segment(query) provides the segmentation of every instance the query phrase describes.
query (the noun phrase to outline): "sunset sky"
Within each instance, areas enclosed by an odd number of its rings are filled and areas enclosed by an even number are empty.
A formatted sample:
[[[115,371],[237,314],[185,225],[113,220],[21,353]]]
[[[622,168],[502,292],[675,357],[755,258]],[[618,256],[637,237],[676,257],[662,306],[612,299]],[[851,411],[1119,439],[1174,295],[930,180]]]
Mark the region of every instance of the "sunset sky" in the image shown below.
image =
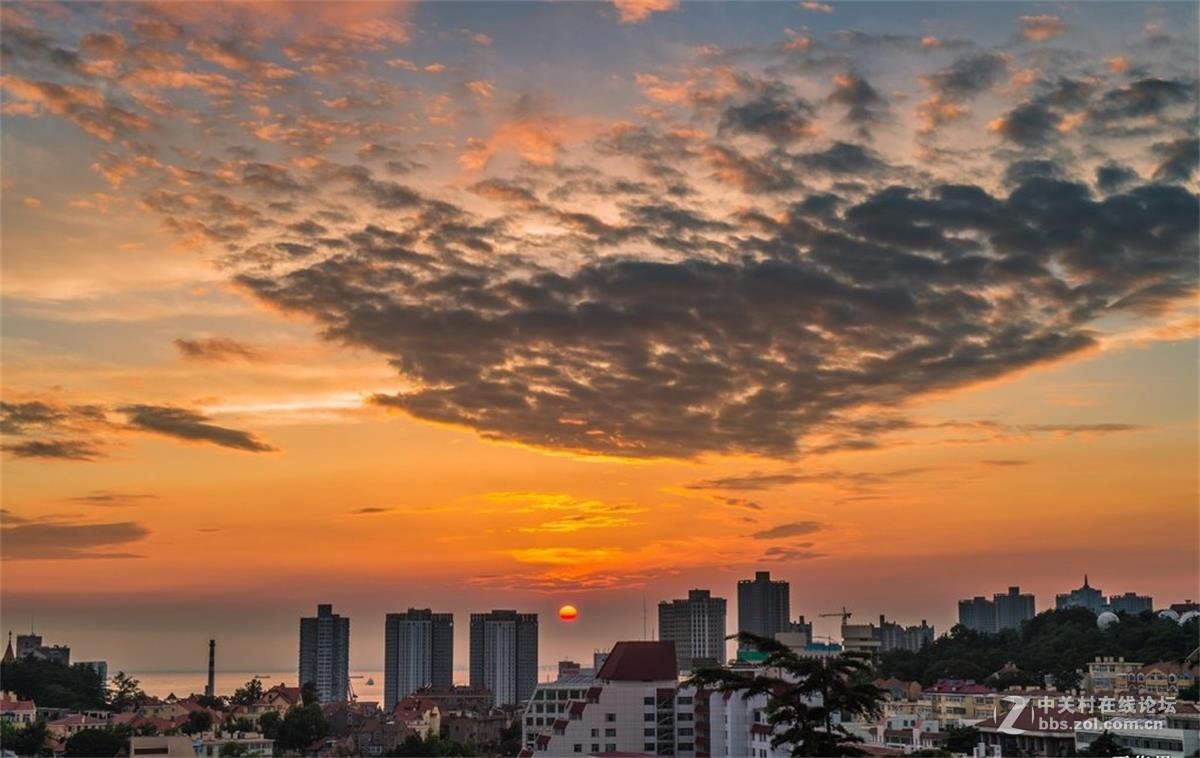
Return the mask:
[[[1043,610],[1084,575],[1108,594],[1139,591],[1164,604],[1197,597],[1197,4],[674,3],[670,0],[383,4],[4,3],[2,97],[2,605],[4,629],[36,629],[115,670],[200,669],[213,636],[226,669],[294,668],[298,619],[326,601],[351,618],[353,667],[381,665],[384,613],[416,606],[457,613],[459,668],[466,668],[467,613],[499,607],[541,612],[543,664],[642,636],[642,609],[700,586],[728,599],[733,632],[737,580],[764,568],[792,582],[793,615],[836,611],[949,628],[958,598],[1023,586]],[[566,601],[581,611],[572,626],[553,618]],[[818,619],[817,634],[838,634],[836,619]]]

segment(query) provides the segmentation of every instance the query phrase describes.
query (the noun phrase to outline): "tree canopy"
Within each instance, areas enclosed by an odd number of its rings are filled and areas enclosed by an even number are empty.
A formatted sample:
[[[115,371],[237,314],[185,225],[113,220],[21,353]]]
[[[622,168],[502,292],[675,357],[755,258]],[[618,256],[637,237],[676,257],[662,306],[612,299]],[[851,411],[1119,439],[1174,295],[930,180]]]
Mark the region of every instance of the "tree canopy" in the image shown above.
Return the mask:
[[[1012,661],[1025,676],[1009,675],[1010,681],[997,684],[1038,684],[1049,674],[1059,688],[1071,688],[1079,685],[1079,671],[1097,656],[1123,656],[1127,659],[1147,662],[1182,660],[1197,646],[1198,621],[1182,625],[1147,612],[1140,614],[1121,614],[1120,622],[1102,630],[1097,626],[1095,614],[1084,608],[1045,611],[1023,624],[1020,630],[1004,630],[995,634],[979,633],[956,624],[951,632],[916,652],[896,650],[883,653],[879,661],[880,675],[930,685],[940,678],[966,678],[981,681]]]
[[[101,679],[95,669],[83,664],[67,666],[59,662],[26,657],[0,664],[0,679],[4,684],[4,689],[13,692],[18,699],[35,701],[39,707],[52,707],[82,710],[101,708],[105,706],[105,696]]]
[[[775,730],[772,746],[790,745],[793,756],[830,756],[863,754],[848,743],[862,741],[841,726],[840,718],[870,717],[878,714],[885,692],[872,684],[869,660],[850,654],[818,659],[801,657],[785,645],[773,639],[742,632],[735,636],[742,644],[751,646],[767,655],[761,664],[763,673],[750,674],[721,668],[708,668],[697,671],[687,683],[699,687],[740,694],[747,699],[761,694],[767,696],[766,721]]]

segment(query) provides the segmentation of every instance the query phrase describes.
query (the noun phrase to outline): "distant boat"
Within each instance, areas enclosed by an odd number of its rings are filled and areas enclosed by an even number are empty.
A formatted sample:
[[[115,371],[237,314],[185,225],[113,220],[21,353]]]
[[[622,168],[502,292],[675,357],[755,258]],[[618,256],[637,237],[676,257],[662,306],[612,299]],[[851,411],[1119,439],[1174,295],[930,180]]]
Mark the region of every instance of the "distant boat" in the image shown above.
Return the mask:
[[[373,686],[375,683],[373,678],[369,677],[368,678],[365,683],[365,684],[369,686]]]

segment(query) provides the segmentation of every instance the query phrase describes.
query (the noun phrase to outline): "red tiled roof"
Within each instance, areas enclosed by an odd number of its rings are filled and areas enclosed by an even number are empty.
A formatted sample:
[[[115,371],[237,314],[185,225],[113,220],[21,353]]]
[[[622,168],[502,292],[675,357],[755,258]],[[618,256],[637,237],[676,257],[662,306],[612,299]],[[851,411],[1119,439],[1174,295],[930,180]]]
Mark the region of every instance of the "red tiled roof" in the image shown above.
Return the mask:
[[[620,681],[675,681],[678,677],[674,643],[669,641],[623,641],[617,643],[596,675],[597,680]]]
[[[425,714],[431,711],[439,711],[439,707],[434,701],[427,698],[409,696],[397,703],[393,710],[392,715],[395,720],[407,720],[423,718]]]
[[[1148,674],[1154,671],[1158,671],[1169,674],[1188,674],[1194,676],[1196,675],[1197,667],[1189,667],[1175,661],[1162,661],[1143,665],[1138,671],[1138,673]]]
[[[30,710],[35,710],[36,706],[34,700],[15,700],[3,696],[0,700],[0,712],[8,712]]]

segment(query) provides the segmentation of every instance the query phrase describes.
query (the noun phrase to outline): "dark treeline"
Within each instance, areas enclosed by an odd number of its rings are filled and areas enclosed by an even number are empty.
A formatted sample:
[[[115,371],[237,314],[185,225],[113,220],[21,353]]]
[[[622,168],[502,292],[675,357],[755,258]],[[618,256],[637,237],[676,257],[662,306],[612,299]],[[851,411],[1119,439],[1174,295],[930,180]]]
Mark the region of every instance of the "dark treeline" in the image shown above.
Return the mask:
[[[1196,649],[1198,641],[1198,625],[1195,619],[1183,625],[1169,619],[1162,619],[1149,612],[1136,615],[1122,614],[1119,622],[1102,631],[1097,625],[1096,615],[1084,608],[1045,611],[1022,625],[1020,630],[1005,630],[995,634],[983,634],[958,626],[918,652],[888,651],[880,656],[880,675],[918,682],[927,686],[942,678],[964,678],[982,682],[1012,662],[1020,672],[1003,675],[1000,685],[1043,685],[1045,675],[1050,675],[1059,688],[1072,688],[1080,685],[1079,671],[1097,656],[1120,656],[1145,663],[1182,660]]]

